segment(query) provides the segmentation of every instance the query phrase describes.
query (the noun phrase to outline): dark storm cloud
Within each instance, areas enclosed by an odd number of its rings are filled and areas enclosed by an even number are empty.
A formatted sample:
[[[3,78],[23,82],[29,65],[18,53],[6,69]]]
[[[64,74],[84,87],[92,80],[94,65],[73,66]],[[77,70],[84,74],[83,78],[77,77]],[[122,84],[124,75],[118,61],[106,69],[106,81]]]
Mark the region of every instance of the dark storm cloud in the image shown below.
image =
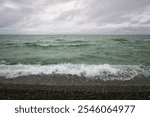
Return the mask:
[[[42,33],[51,33],[49,34],[58,33],[84,33],[91,34],[108,34],[112,33],[119,34],[125,33],[126,34],[131,33],[129,34],[144,33],[150,33],[150,0],[0,0],[0,33],[37,33],[35,34]]]

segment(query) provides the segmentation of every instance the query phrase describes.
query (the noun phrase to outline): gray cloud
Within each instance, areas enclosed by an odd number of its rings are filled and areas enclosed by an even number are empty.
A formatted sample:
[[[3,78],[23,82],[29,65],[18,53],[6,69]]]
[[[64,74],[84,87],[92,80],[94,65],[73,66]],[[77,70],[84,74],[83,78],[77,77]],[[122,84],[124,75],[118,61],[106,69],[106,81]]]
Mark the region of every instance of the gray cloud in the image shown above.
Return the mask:
[[[65,34],[104,34],[149,34],[150,30],[150,1],[148,0],[90,0],[79,0],[81,1],[73,0],[16,0],[0,0],[0,33],[3,34],[11,33],[11,34],[15,33],[24,34],[22,33],[29,34]]]

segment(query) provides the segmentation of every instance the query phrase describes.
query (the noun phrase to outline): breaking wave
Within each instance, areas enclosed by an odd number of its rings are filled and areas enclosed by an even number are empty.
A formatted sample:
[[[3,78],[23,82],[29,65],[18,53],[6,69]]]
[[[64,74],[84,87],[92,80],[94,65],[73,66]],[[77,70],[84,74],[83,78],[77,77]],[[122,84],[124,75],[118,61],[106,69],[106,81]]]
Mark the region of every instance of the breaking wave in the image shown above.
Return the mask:
[[[41,75],[39,74],[48,75],[54,74],[71,75],[76,75],[80,77],[94,78],[104,80],[104,81],[111,80],[130,80],[138,76],[139,75],[145,76],[145,77],[150,75],[150,67],[144,67],[136,65],[114,65],[104,64],[96,65],[78,64],[73,64],[69,63],[67,64],[63,64],[45,65],[25,65],[21,64],[13,65],[7,65],[1,64],[0,67],[0,75],[1,77],[10,78],[14,78],[22,76],[35,75]]]

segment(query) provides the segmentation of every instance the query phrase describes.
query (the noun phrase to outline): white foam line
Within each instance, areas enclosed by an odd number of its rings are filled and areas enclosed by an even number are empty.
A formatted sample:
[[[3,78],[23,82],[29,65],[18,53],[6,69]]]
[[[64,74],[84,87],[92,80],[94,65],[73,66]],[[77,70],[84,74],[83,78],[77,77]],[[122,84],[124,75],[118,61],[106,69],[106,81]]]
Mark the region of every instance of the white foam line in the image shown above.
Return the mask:
[[[81,76],[92,78],[99,78],[103,80],[128,80],[132,79],[136,76],[138,75],[142,75],[146,76],[150,75],[150,69],[145,69],[139,66],[133,65],[113,65],[105,64],[95,65],[77,64],[72,64],[68,63],[68,64],[47,65],[24,65],[20,64],[16,65],[0,65],[0,76],[7,78],[13,78],[21,76],[34,75],[38,75],[43,74],[47,75],[56,74],[66,74]]]

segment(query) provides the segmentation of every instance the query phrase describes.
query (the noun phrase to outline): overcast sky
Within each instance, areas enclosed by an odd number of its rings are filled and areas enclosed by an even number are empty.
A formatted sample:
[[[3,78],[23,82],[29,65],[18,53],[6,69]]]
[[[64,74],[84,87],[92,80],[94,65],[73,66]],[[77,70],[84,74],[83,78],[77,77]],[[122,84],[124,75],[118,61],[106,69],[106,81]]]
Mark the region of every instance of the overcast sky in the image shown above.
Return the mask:
[[[0,0],[0,34],[150,34],[150,0]]]

